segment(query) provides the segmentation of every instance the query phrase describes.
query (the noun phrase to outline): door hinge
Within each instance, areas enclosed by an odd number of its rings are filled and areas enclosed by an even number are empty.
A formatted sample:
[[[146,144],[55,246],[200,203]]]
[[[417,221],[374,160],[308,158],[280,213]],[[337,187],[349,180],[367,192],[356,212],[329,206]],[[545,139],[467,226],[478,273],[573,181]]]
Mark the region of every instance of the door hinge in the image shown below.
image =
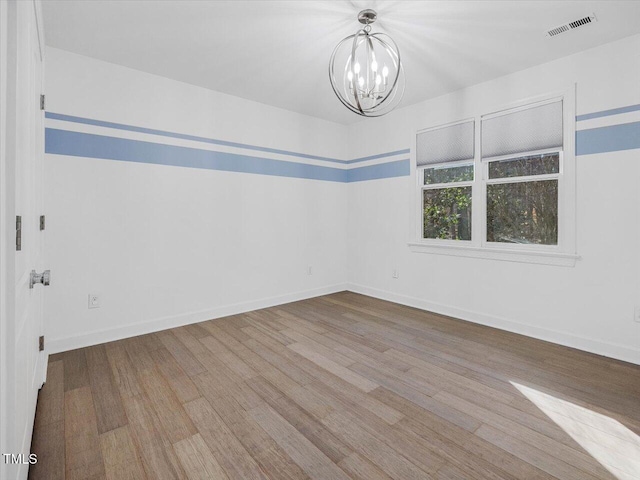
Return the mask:
[[[39,351],[43,351],[44,349],[44,336],[40,336],[39,339]]]
[[[22,223],[21,216],[16,216],[16,251],[21,251],[21,235]]]
[[[39,225],[40,231],[46,230],[45,229],[45,215],[41,215],[39,221]]]
[[[45,110],[45,96],[46,95],[42,94],[40,96],[40,108],[41,110]]]

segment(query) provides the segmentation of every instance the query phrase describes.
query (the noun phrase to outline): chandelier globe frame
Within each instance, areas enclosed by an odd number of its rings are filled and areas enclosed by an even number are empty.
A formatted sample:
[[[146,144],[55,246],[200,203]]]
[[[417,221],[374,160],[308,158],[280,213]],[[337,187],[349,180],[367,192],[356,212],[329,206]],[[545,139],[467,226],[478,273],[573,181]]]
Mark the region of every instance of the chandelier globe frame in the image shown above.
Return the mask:
[[[405,86],[405,78],[399,50],[394,40],[386,33],[371,33],[371,25],[378,19],[375,10],[367,9],[358,13],[358,21],[365,26],[353,34],[340,41],[333,51],[329,64],[329,75],[332,89],[343,105],[356,114],[367,117],[377,117],[387,114],[399,104],[404,94]]]

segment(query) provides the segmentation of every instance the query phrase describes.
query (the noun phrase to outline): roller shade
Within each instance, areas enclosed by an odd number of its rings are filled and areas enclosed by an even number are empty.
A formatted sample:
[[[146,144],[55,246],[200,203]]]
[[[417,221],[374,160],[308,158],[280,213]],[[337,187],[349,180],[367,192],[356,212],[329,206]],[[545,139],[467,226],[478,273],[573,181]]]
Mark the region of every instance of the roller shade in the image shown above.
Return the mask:
[[[482,157],[487,158],[553,148],[563,149],[563,125],[562,100],[487,119],[482,121]]]
[[[474,121],[471,121],[435,129],[417,134],[416,153],[416,161],[418,166],[436,164],[474,159]]]

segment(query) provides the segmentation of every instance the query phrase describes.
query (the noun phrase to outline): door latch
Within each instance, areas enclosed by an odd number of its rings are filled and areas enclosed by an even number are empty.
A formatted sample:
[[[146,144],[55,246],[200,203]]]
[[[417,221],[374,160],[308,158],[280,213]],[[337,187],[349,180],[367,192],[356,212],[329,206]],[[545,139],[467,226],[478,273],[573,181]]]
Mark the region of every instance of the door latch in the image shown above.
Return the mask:
[[[47,287],[50,283],[50,270],[46,270],[39,274],[34,270],[32,270],[30,275],[30,279],[29,288],[32,289],[34,285],[40,283]]]

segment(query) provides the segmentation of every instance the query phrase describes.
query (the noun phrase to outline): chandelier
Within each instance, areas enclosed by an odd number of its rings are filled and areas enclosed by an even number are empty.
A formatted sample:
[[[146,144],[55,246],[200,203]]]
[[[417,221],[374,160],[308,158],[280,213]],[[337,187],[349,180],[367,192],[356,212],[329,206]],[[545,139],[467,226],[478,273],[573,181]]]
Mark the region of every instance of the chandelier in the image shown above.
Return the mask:
[[[358,14],[359,23],[366,25],[353,34],[343,39],[335,48],[330,59],[329,74],[332,88],[339,100],[352,112],[367,117],[376,117],[388,113],[398,105],[404,93],[405,84],[404,73],[398,48],[392,38],[383,33],[370,33],[372,24],[377,20],[377,12],[367,8]]]

